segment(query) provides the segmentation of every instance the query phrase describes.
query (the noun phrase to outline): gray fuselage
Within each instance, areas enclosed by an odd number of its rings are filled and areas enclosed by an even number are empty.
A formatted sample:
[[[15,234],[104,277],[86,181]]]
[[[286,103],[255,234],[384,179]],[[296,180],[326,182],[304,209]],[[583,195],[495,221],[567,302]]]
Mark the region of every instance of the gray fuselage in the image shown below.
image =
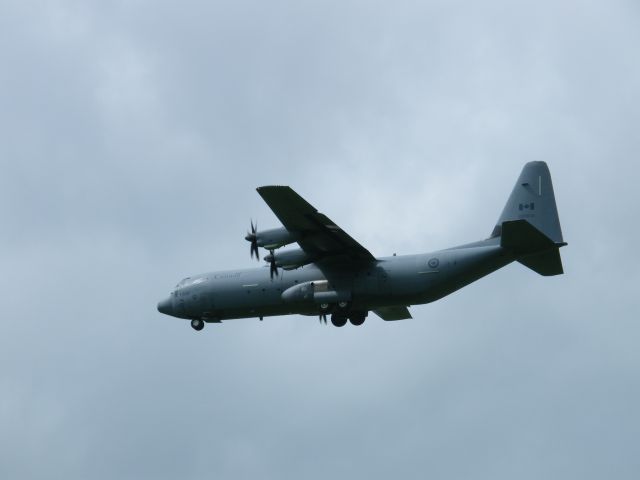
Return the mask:
[[[198,318],[208,322],[218,322],[222,320],[290,314],[315,315],[319,314],[319,304],[311,300],[292,301],[283,298],[283,293],[293,287],[310,282],[328,282],[334,290],[341,292],[349,299],[351,309],[365,311],[394,306],[405,306],[428,303],[443,297],[512,262],[516,258],[500,246],[498,237],[487,240],[426,254],[384,257],[365,265],[341,269],[334,264],[327,268],[320,262],[288,271],[280,270],[277,276],[270,278],[268,266],[260,268],[215,272],[186,278],[179,283],[168,299],[161,302],[166,312],[176,317],[188,319]],[[330,279],[323,271],[330,272]]]

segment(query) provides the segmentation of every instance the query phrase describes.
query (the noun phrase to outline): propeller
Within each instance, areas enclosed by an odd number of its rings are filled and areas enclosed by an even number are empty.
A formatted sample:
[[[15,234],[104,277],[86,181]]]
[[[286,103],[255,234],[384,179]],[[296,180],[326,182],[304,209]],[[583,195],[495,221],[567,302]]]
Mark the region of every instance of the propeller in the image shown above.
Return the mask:
[[[245,240],[251,242],[250,251],[250,255],[252,259],[255,253],[255,257],[259,262],[259,252],[257,242],[257,221],[255,227],[251,219],[251,232],[248,232],[246,236],[245,235]]]
[[[327,323],[327,315],[324,313],[320,313],[319,316],[319,321],[321,325],[324,321],[325,326]]]
[[[275,257],[273,249],[270,250],[270,255],[264,258],[270,263],[270,276],[272,280],[275,273],[275,276],[278,276],[278,272],[275,260]]]

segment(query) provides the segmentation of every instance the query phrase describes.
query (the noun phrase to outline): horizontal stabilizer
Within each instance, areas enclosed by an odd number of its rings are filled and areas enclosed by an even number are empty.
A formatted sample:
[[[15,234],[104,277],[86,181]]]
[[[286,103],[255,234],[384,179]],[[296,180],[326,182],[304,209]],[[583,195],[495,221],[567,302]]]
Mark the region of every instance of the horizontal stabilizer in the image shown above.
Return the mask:
[[[516,260],[522,264],[541,275],[548,276],[564,274],[559,249],[559,248],[567,244],[554,242],[526,220],[522,219],[521,220],[507,221],[502,224],[501,233],[501,246],[509,250],[520,257]]]
[[[543,251],[558,246],[548,237],[526,220],[522,219],[521,220],[507,221],[502,223],[501,234],[501,246],[517,254],[522,254]]]
[[[406,306],[395,306],[391,307],[383,307],[372,311],[379,317],[386,321],[392,321],[399,320],[408,319],[412,318],[411,314]]]
[[[539,274],[545,276],[559,275],[564,273],[560,254],[558,248],[556,248],[540,253],[527,255],[517,261]]]

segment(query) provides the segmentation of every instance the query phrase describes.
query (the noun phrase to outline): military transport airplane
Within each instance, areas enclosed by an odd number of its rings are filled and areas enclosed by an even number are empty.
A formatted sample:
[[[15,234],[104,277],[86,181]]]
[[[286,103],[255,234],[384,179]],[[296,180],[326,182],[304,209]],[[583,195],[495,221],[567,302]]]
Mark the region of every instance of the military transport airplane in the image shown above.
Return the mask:
[[[219,323],[224,320],[294,314],[319,316],[326,323],[327,314],[331,314],[331,323],[338,328],[349,322],[354,325],[362,325],[370,310],[385,320],[398,320],[411,318],[408,306],[433,302],[515,261],[544,276],[563,274],[559,248],[566,245],[562,236],[550,173],[546,163],[537,161],[525,165],[494,229],[487,239],[431,253],[377,258],[323,214],[319,212],[288,186],[265,186],[256,189],[284,227],[260,231],[251,221],[251,230],[245,238],[250,242],[250,254],[259,259],[259,246],[270,252],[264,259],[269,264],[259,268],[208,273],[186,278],[179,282],[168,298],[159,302],[157,308],[162,313],[190,321],[195,330],[202,330],[205,323]],[[299,248],[280,251],[282,246],[297,243]]]

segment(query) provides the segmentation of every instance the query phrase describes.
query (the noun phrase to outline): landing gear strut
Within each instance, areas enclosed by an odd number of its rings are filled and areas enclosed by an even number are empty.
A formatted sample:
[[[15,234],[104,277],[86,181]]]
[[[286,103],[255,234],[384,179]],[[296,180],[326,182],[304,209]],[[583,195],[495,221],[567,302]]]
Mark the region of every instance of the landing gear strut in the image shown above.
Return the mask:
[[[201,331],[204,327],[204,321],[200,319],[192,319],[191,322],[191,326],[194,330],[199,331]]]
[[[326,303],[320,304],[320,322],[324,321],[326,324],[326,319],[327,313],[332,312],[331,317],[331,323],[336,327],[343,327],[349,322],[355,326],[359,326],[363,324],[367,316],[368,312],[365,310],[351,310],[351,302],[341,301],[333,305]]]

